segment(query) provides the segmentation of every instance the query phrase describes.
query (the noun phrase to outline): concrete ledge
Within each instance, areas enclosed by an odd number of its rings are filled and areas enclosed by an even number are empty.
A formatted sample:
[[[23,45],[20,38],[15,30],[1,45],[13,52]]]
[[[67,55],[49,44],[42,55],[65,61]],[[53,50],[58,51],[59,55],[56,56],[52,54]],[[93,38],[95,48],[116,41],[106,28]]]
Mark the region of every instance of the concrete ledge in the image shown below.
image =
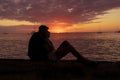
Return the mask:
[[[0,59],[0,80],[81,80],[79,79],[86,80],[112,80],[112,79],[116,80],[120,80],[120,62],[112,62],[102,61],[98,61],[99,64],[96,66],[91,67],[87,66],[84,65],[79,62],[71,61],[61,61],[57,62],[53,61],[47,62],[33,61],[29,60],[15,59]]]

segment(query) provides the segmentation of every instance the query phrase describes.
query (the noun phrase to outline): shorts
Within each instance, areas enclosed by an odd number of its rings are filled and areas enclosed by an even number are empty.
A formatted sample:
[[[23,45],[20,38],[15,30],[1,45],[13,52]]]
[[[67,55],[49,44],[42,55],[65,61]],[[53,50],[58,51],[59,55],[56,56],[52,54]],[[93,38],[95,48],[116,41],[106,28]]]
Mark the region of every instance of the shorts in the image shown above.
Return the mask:
[[[48,58],[51,60],[56,61],[57,59],[57,57],[55,53],[55,50],[53,51],[52,52],[48,54]]]

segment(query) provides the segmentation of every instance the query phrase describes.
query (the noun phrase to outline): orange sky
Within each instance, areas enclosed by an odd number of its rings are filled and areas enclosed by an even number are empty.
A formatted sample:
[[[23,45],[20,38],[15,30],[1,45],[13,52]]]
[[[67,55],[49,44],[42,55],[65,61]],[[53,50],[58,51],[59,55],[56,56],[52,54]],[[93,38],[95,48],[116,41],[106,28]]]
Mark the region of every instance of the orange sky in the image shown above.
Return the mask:
[[[58,21],[56,21],[53,23],[52,23],[49,25],[47,26],[50,26],[50,31],[53,32],[59,33],[66,32],[91,32],[104,31],[102,32],[114,31],[118,30],[120,27],[120,23],[119,21],[120,17],[119,13],[120,15],[120,8],[116,9],[114,9],[107,11],[107,14],[96,16],[98,17],[95,17],[99,19],[94,19],[94,20],[88,23],[80,23],[69,25],[69,23],[62,22]],[[34,23],[27,21],[22,21],[14,20],[2,19],[4,20],[0,20],[0,26],[8,27],[11,26],[16,26],[25,25],[23,26],[36,25],[34,26],[42,24],[42,22],[38,23]],[[47,24],[49,23],[45,23],[43,24]],[[26,32],[30,32],[28,31],[26,30]]]
[[[101,31],[105,32],[114,31],[118,30],[120,28],[120,24],[119,20],[120,18],[119,13],[120,15],[120,9],[113,9],[105,12],[107,12],[107,14],[101,15],[96,17],[99,18],[92,21],[93,22],[86,23],[82,23],[74,24],[70,27],[65,28],[63,23],[63,25],[58,24],[60,23],[54,25],[59,27],[56,28],[51,30],[51,31],[56,32],[92,32]]]

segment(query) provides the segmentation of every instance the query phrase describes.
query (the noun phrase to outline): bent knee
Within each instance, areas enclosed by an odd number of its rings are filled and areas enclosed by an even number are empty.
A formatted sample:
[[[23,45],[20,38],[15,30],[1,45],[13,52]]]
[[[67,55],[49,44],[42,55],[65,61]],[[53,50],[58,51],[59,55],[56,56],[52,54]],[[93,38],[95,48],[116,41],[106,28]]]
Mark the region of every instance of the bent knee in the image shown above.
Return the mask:
[[[62,44],[68,44],[70,43],[66,40],[62,42],[64,43]]]

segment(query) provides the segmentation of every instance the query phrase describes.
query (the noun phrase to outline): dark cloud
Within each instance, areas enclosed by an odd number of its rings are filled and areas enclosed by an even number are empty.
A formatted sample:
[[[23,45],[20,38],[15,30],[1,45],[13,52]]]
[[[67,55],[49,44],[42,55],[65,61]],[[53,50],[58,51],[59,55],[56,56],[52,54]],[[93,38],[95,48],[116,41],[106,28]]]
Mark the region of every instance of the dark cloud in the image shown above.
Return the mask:
[[[38,30],[38,26],[40,25],[33,26],[35,25],[22,25],[18,26],[10,26],[8,27],[0,26],[0,33],[30,33],[30,32],[35,30],[36,32]]]
[[[72,24],[82,22],[88,22],[95,19],[96,16],[99,15],[105,14],[105,11],[108,10],[115,8],[120,7],[120,0],[0,0],[0,19],[11,19],[24,20],[36,22],[48,22],[59,21],[68,23]]]

